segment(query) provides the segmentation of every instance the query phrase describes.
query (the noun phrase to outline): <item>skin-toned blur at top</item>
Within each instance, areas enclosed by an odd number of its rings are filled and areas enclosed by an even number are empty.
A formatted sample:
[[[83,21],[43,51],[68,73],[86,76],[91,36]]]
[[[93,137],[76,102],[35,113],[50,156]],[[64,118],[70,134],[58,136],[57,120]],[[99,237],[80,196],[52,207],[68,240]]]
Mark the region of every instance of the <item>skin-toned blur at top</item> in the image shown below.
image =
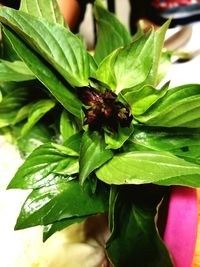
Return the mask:
[[[79,5],[77,1],[75,0],[57,0],[58,3],[60,7],[62,13],[67,23],[72,30],[77,21],[79,14]],[[20,2],[19,0],[15,1],[6,0],[4,1],[0,1],[0,6],[7,6],[12,7],[18,9],[20,4]]]

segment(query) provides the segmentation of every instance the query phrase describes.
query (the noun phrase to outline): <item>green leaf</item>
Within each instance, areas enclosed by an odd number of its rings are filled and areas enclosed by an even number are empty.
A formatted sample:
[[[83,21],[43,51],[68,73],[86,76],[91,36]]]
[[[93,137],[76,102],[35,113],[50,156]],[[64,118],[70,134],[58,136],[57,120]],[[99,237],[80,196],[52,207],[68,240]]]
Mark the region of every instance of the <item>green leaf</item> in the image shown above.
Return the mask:
[[[96,76],[96,71],[98,67],[97,63],[92,55],[88,54],[89,58],[89,63],[90,71],[90,75],[88,76],[95,78]]]
[[[154,38],[154,31],[148,33],[135,41],[131,44],[123,48],[118,55],[115,63],[114,68],[115,77],[117,82],[117,86],[116,91],[119,92],[125,88],[129,88],[144,81],[149,72],[152,65],[152,54],[151,54]]]
[[[115,229],[115,213],[116,209],[115,211],[116,204],[118,200],[119,195],[119,191],[116,185],[111,185],[110,187],[109,204],[108,219],[109,229],[112,237],[112,235]]]
[[[60,24],[64,26],[64,19],[62,15],[61,14],[58,4],[56,0],[44,0],[46,1],[40,0],[21,0],[20,5],[20,10],[25,12],[36,17],[40,17],[44,18],[50,22],[52,22]]]
[[[84,217],[76,217],[65,219],[62,220],[49,225],[44,226],[43,229],[43,242],[44,242],[51,236],[55,233],[55,232],[60,231],[73,224],[82,222],[83,221],[88,217],[86,216]]]
[[[95,58],[98,63],[100,62],[108,55],[114,50],[118,48],[126,45],[130,43],[131,43],[131,37],[130,35],[122,23],[117,19],[115,15],[110,12],[100,4],[96,1],[95,2],[94,7],[94,11],[95,19],[97,23],[97,43],[95,49]]]
[[[134,135],[129,139],[137,150],[144,151],[150,150],[161,151],[168,151],[184,159],[195,163],[200,165],[200,135],[199,130],[183,129],[173,128],[175,129],[154,128],[150,128],[144,127],[137,129],[135,128]]]
[[[1,27],[2,43],[2,59],[9,61],[19,61],[20,59],[19,57],[13,48],[13,47],[9,40],[6,36],[2,30],[2,29]]]
[[[15,81],[23,81],[35,79],[35,77],[33,74],[27,67],[23,62],[19,61],[9,62],[10,61],[0,60],[0,82]]]
[[[150,67],[148,68],[149,72],[145,79],[142,82],[142,80],[138,83],[130,88],[126,88],[122,90],[122,94],[128,99],[130,98],[129,102],[130,100],[131,102],[131,96],[145,86],[150,86],[155,87],[165,75],[168,69],[169,65],[169,60],[168,55],[171,53],[162,53],[162,51],[164,40],[165,34],[170,22],[170,20],[168,20],[158,31],[154,32],[153,41],[152,40],[153,43],[151,49],[151,53],[152,63]],[[144,37],[146,35],[139,33],[140,38]],[[144,64],[145,66],[146,62],[141,60],[141,65]],[[148,54],[148,51],[145,52]]]
[[[15,119],[16,113],[17,112],[13,111],[9,113],[4,113],[0,115],[0,128],[6,127],[7,126],[12,125],[13,120]]]
[[[81,143],[80,158],[79,162],[80,166],[79,173],[79,178],[82,185],[84,185],[83,184],[90,173],[101,166],[102,165],[107,161],[112,158],[113,155],[111,151],[107,149],[104,140],[98,132],[94,132],[90,133],[91,132],[85,132],[83,135]]]
[[[108,88],[114,91],[115,91],[116,87],[116,80],[113,69],[114,69],[114,66],[117,56],[119,53],[121,49],[117,49],[115,50],[101,62],[97,70],[96,71],[96,78],[100,81],[108,86]]]
[[[89,187],[85,187],[83,192],[77,179],[69,182],[58,182],[51,186],[47,186],[37,189],[33,190],[26,200],[22,208],[16,224],[15,229],[21,229],[38,225],[47,225],[64,219],[77,217],[81,217],[103,212],[107,211],[107,192],[105,192],[105,188],[100,188],[95,194],[91,194]]]
[[[51,141],[53,135],[52,131],[50,131],[49,127],[43,123],[40,122],[38,123],[32,127],[31,131],[28,132],[24,137],[20,138],[19,137],[21,130],[21,125],[15,126],[14,129],[14,133],[16,137],[16,144],[23,158],[24,156],[25,158],[33,152],[33,150],[43,144]]]
[[[26,102],[28,97],[28,93],[26,89],[27,88],[19,87],[15,87],[17,88],[12,88],[10,91],[5,88],[6,92],[7,91],[5,95],[3,92],[3,98],[0,104],[0,112],[3,113],[8,113],[13,110],[15,111],[16,110],[22,107]]]
[[[32,152],[22,165],[20,166],[15,175],[8,186],[8,188],[19,188],[23,189],[36,188],[41,187],[46,185],[47,186],[53,183],[54,184],[57,180],[55,179],[62,180],[68,180],[70,175],[78,172],[78,158],[73,156],[68,155],[68,151],[71,155],[71,149],[70,151],[66,148],[56,144],[51,143],[47,143],[40,146]],[[60,176],[57,174],[61,174]]]
[[[172,65],[172,59],[171,61],[173,54],[174,53],[169,51],[166,51],[162,52],[159,63],[157,76],[157,80],[156,80],[155,84],[159,84],[165,77],[168,71]]]
[[[16,10],[8,8],[0,8],[0,21],[6,25],[18,34],[25,42],[46,60],[52,66],[73,86],[84,86],[88,85],[89,67],[89,63],[88,54],[81,40],[69,30],[56,23],[50,23],[44,19],[35,17],[21,11]],[[21,58],[22,54],[18,52],[18,53]]]
[[[80,148],[82,136],[82,132],[78,132],[78,133],[73,135],[66,140],[63,145],[68,148],[74,151],[78,154],[80,154]]]
[[[77,123],[76,123],[74,118],[66,111],[64,110],[61,115],[60,122],[60,130],[62,137],[63,141],[65,141],[73,135],[77,133],[78,132],[78,128]]]
[[[170,186],[175,185],[186,186],[194,188],[198,188],[200,187],[199,178],[200,180],[199,174],[195,175],[187,175],[180,177],[176,177],[170,178],[163,180],[162,180],[155,182],[155,184],[163,186]]]
[[[45,114],[55,106],[55,102],[49,99],[41,99],[32,106],[29,113],[27,122],[24,125],[21,131],[21,135],[24,136]]]
[[[35,103],[31,103],[33,102],[29,103],[28,104],[23,106],[17,111],[16,110],[16,114],[14,120],[12,121],[12,125],[14,125],[20,122],[26,118],[27,118],[30,112],[30,111]]]
[[[65,145],[65,144],[69,142],[65,142],[64,145],[63,145],[55,143],[51,143],[53,147],[57,149],[59,151],[65,154],[66,155],[71,156],[75,156],[75,157],[79,156],[79,152],[78,154],[73,148],[69,148],[71,147]]]
[[[122,153],[115,156],[108,162],[101,167],[96,172],[97,177],[104,182],[110,184],[136,184],[155,183],[164,181],[170,179],[170,184],[176,184],[188,186],[193,186],[197,187],[200,186],[200,166],[186,161],[182,159],[177,157],[170,153],[161,151],[134,151],[136,152]]]
[[[130,90],[130,91],[126,93],[124,97],[130,106],[131,108],[132,114],[135,116],[140,115],[147,111],[150,107],[165,95],[168,89],[169,85],[167,82],[161,89],[156,89],[151,86],[146,85],[137,90]]]
[[[25,88],[15,88],[10,91],[8,91],[5,95],[3,92],[3,98],[1,102],[0,103],[0,128],[7,126],[12,125],[15,120],[18,109],[20,109],[24,104],[27,100],[28,96],[28,94]]]
[[[100,64],[96,74],[97,79],[104,83],[112,86],[111,88],[118,93],[123,89],[132,87],[145,81],[150,72],[152,65],[153,61],[153,57],[152,52],[154,41],[154,32],[152,31],[145,34],[130,44],[122,48],[116,50],[105,58]]]
[[[105,132],[105,143],[107,144],[106,149],[118,149],[128,140],[130,136],[133,132],[133,127],[119,127],[118,132],[114,133]]]
[[[154,37],[153,50],[152,52],[153,56],[153,62],[150,73],[149,73],[148,77],[145,82],[147,84],[149,84],[153,86],[156,86],[159,80],[159,66],[162,52],[163,44],[164,46],[165,35],[171,21],[172,20],[169,20],[161,26],[155,33]]]
[[[4,27],[4,31],[11,42],[16,51],[20,56],[25,63],[34,74],[47,88],[51,93],[69,112],[73,114],[77,117],[80,117],[80,112],[82,104],[81,103],[74,93],[69,90],[61,80],[56,72],[49,68],[49,66],[34,52],[28,47],[11,31]]]
[[[200,84],[189,84],[185,85],[171,89],[158,101],[144,114],[141,116],[135,117],[138,121],[150,126],[173,127],[200,128]]]
[[[155,219],[157,208],[162,196],[155,196],[155,190],[151,192],[145,188],[139,188],[131,189],[126,187],[121,189],[117,196],[114,203],[114,214],[113,218],[114,222],[114,230],[107,244],[107,248],[106,248],[108,256],[115,267],[120,267],[124,266],[129,267],[135,266],[136,267],[144,266],[155,267],[173,267],[173,265],[168,252],[159,235],[155,223]],[[123,253],[121,252],[123,247]]]

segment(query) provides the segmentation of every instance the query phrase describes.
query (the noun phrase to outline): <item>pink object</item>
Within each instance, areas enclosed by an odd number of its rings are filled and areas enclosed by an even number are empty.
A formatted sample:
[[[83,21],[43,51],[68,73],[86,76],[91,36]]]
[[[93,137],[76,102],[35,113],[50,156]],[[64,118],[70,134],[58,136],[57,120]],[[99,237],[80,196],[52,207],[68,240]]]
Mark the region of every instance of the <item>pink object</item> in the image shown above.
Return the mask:
[[[198,210],[197,193],[196,189],[191,188],[187,187],[178,186],[174,186],[172,189],[169,200],[168,213],[167,217],[165,230],[163,239],[171,254],[176,267],[191,267],[194,254],[195,247],[197,235],[198,219]]]

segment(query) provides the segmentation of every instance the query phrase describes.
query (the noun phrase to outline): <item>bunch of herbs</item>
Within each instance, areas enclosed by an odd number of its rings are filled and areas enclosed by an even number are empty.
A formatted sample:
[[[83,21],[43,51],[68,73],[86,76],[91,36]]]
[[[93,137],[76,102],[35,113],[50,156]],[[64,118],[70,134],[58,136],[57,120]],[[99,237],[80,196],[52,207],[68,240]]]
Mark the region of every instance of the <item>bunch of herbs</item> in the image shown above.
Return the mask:
[[[169,64],[169,54],[162,51],[165,34],[170,22],[165,23],[156,33],[153,29],[147,32],[140,30],[133,37],[110,11],[99,0],[95,1],[93,7],[97,28],[97,40],[93,56],[88,52],[82,39],[70,31],[59,10],[56,0],[37,0],[21,0],[20,11],[5,7],[0,9],[0,20],[2,24],[2,38],[0,70],[0,123],[1,133],[12,137],[26,159],[11,181],[7,188],[33,189],[22,207],[14,229],[22,229],[39,225],[44,225],[44,241],[57,231],[61,230],[72,224],[85,221],[88,217],[103,213],[107,216],[110,236],[105,245],[105,252],[111,264],[116,267],[129,266],[173,266],[171,257],[160,236],[156,222],[158,207],[172,185],[200,187],[199,147],[200,143],[200,84],[188,84],[169,89],[169,83],[159,86],[164,74],[165,66]]]

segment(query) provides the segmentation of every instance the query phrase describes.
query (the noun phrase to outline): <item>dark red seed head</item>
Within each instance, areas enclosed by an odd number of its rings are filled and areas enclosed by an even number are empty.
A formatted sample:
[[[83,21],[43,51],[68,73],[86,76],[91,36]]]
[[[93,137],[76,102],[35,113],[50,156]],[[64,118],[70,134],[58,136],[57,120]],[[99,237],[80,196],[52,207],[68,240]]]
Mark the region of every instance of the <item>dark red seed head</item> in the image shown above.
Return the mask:
[[[108,89],[103,92],[99,91],[93,88],[85,87],[78,90],[79,99],[80,98],[84,105],[89,107],[84,109],[85,117],[85,124],[88,124],[91,130],[95,130],[102,131],[103,127],[107,127],[111,132],[116,132],[119,126],[126,127],[130,126],[132,120],[132,116],[130,113],[130,109],[117,100],[117,95]]]

